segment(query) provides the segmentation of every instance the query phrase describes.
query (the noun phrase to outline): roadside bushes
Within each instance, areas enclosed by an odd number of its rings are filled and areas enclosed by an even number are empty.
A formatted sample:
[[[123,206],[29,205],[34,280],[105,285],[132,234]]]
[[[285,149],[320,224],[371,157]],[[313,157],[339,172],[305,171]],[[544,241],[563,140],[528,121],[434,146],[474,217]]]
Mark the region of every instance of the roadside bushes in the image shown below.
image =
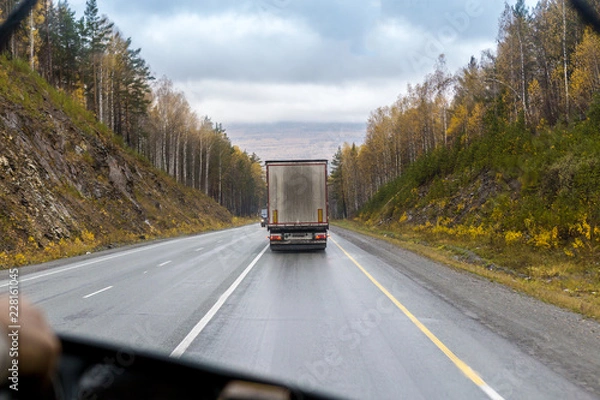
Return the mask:
[[[582,258],[594,257],[600,249],[600,139],[596,126],[600,126],[600,102],[598,102],[598,121],[591,118],[567,130],[559,127],[534,134],[517,124],[472,141],[468,145],[456,144],[452,147],[438,149],[416,161],[396,180],[383,187],[361,211],[360,218],[372,224],[393,223],[410,226],[439,235],[474,238],[478,237],[499,246],[523,245],[539,250],[562,249],[567,256]]]

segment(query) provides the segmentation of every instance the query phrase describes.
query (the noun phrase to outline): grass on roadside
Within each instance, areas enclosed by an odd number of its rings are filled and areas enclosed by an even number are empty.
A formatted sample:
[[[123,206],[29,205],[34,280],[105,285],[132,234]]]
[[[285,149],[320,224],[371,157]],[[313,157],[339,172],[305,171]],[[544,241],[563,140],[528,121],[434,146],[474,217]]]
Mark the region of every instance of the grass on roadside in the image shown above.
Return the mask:
[[[115,231],[97,236],[87,230],[83,230],[80,236],[68,239],[64,238],[57,241],[49,242],[44,246],[40,246],[32,236],[26,243],[20,243],[14,251],[0,251],[0,269],[4,269],[47,262],[63,258],[78,256],[112,247],[116,247],[134,244],[152,240],[169,238],[197,234],[208,231],[224,229],[231,227],[239,227],[258,222],[257,218],[241,217],[233,217],[231,223],[224,223],[217,221],[211,221],[205,225],[194,225],[183,223],[176,228],[171,228],[160,231],[153,229],[151,233],[139,234],[129,232]]]

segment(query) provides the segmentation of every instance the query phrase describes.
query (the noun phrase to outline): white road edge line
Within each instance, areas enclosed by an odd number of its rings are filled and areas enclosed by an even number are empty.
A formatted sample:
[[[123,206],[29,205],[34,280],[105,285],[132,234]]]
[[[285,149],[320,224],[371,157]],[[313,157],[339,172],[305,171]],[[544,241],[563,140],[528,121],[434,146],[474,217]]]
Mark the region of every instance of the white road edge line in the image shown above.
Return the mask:
[[[92,293],[82,297],[84,298],[82,299],[86,299],[95,295],[101,293],[110,289],[114,287],[113,286],[109,286],[105,288],[104,288]]]
[[[224,293],[207,313],[193,328],[177,347],[171,352],[170,357],[180,357],[186,350],[193,341],[202,331],[223,305],[226,301],[263,255],[269,247],[268,243],[263,250],[259,253],[242,273]]]
[[[480,386],[481,390],[492,400],[505,400],[504,398],[491,387],[489,385],[485,384],[485,385]]]

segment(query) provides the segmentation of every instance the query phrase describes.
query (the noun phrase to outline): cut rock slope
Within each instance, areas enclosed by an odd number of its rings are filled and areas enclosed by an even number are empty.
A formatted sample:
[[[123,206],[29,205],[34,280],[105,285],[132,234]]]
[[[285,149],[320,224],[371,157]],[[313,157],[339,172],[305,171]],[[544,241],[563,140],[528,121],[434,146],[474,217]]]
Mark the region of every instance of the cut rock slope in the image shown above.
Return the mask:
[[[53,242],[93,239],[100,244],[107,245],[117,242],[177,233],[186,233],[226,226],[232,221],[229,212],[199,191],[184,187],[122,146],[120,140],[86,111],[66,96],[57,92],[24,65],[3,60],[0,63],[0,254],[26,253],[37,250],[42,251]]]

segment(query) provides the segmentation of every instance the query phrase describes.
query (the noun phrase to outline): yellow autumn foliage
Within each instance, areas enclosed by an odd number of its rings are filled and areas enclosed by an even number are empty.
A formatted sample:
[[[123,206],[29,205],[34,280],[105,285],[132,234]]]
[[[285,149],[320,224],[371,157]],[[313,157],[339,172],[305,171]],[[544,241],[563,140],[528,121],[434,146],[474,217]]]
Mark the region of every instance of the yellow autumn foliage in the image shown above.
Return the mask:
[[[521,241],[523,237],[523,236],[522,232],[514,231],[506,231],[504,235],[505,242],[507,245],[511,245]]]

